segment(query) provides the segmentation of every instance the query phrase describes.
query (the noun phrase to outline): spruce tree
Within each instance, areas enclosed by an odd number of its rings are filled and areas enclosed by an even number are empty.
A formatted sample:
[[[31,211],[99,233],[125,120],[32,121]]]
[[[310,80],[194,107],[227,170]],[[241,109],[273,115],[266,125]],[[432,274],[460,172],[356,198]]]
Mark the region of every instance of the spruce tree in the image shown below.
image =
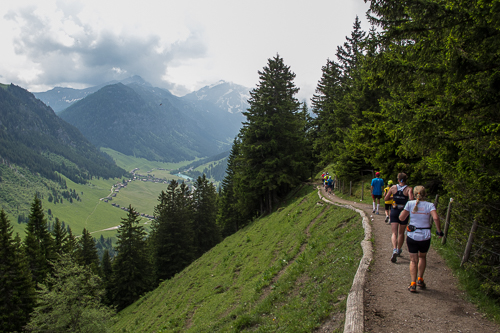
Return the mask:
[[[89,232],[84,228],[82,232],[82,236],[78,240],[77,244],[76,257],[77,261],[80,265],[88,267],[96,274],[100,274],[99,267],[99,259],[95,241]]]
[[[64,253],[64,246],[65,244],[68,240],[68,235],[67,231],[62,225],[59,219],[56,217],[52,233],[54,240],[54,249],[55,253],[60,254]]]
[[[26,237],[24,243],[24,247],[29,263],[29,265],[34,281],[41,284],[50,270],[49,260],[55,260],[55,254],[53,248],[53,239],[47,228],[47,222],[43,212],[41,201],[36,195],[32,203],[28,223],[26,229]]]
[[[153,285],[152,267],[147,250],[146,233],[143,226],[139,225],[140,215],[129,205],[127,217],[122,219],[121,227],[118,229],[116,250],[117,254],[113,262],[113,274],[112,285],[113,302],[119,311],[135,301],[144,293],[152,289]]]
[[[195,253],[193,245],[193,229],[192,231],[193,207],[191,194],[186,184],[182,183],[180,185],[173,179],[167,187],[166,192],[162,191],[158,199],[159,203],[155,208],[155,220],[152,226],[152,241],[153,241],[155,269],[158,281],[164,280],[170,278],[190,264],[195,259]]]
[[[237,171],[237,160],[239,152],[240,141],[237,136],[234,141],[228,160],[226,174],[221,183],[221,188],[219,198],[217,221],[217,225],[218,225],[223,237],[226,237],[238,231],[241,227],[245,225],[245,221],[240,213],[240,209],[238,207],[238,199],[235,192],[235,175]]]
[[[105,295],[103,301],[106,304],[111,304],[112,298],[113,298],[112,293],[112,283],[113,273],[111,257],[110,257],[108,248],[104,250],[101,262],[102,281],[105,288]]]
[[[28,263],[21,248],[21,242],[19,237],[13,238],[13,228],[4,211],[2,209],[0,212],[0,332],[5,332],[22,331],[23,326],[27,323],[35,302],[35,293],[34,284],[28,267]]]
[[[220,242],[221,238],[219,230],[216,223],[217,213],[217,194],[213,183],[210,184],[204,173],[203,176],[197,178],[194,184],[193,199],[193,206],[194,210],[192,227],[194,236],[194,245],[197,258]]]
[[[252,210],[259,209],[261,214],[272,210],[273,204],[279,196],[285,194],[304,179],[308,171],[307,164],[310,154],[305,154],[301,148],[305,146],[305,124],[299,109],[300,104],[295,97],[298,89],[293,82],[295,75],[278,54],[274,58],[268,59],[268,63],[259,74],[259,85],[250,92],[249,109],[242,113],[247,117],[240,132],[241,138],[241,168],[237,174],[237,190],[241,206]]]

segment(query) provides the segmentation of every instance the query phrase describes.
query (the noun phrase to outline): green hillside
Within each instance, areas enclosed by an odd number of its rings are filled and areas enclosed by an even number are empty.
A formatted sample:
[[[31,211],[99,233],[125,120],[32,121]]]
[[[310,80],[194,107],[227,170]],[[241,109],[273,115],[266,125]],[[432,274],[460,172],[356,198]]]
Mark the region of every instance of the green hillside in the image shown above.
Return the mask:
[[[338,331],[342,331],[346,299],[362,253],[360,242],[364,235],[360,216],[349,210],[320,203],[314,186],[305,185],[296,193],[291,194],[275,213],[255,221],[237,233],[227,238],[173,278],[167,281],[118,314],[113,330],[117,332],[237,332],[246,330],[275,331],[280,328],[296,332],[310,332],[319,327],[327,320],[333,322]]]

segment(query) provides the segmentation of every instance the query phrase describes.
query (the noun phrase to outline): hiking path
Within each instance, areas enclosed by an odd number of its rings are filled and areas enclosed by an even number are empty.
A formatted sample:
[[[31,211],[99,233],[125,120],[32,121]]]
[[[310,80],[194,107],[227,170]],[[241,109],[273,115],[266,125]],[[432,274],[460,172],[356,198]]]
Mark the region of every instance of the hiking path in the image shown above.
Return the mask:
[[[322,186],[321,195],[328,200],[341,205],[349,205],[357,209],[363,210],[370,220],[373,243],[373,258],[364,285],[363,307],[364,315],[364,332],[485,332],[493,332],[500,333],[500,326],[490,321],[472,304],[465,300],[465,292],[459,289],[457,280],[443,260],[431,246],[427,258],[427,265],[424,276],[427,288],[423,290],[419,288],[417,293],[410,293],[407,289],[410,282],[409,265],[409,257],[405,241],[402,254],[398,258],[396,264],[390,261],[392,251],[391,236],[391,225],[384,222],[385,218],[383,200],[380,206],[380,215],[372,214],[372,205],[359,202],[341,199],[336,194],[327,194]]]

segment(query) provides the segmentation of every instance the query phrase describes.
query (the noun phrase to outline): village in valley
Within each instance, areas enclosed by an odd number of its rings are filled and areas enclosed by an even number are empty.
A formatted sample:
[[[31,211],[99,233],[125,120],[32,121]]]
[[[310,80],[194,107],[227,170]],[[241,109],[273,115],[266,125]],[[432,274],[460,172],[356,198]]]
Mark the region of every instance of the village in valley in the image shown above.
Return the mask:
[[[162,183],[167,184],[170,182],[164,178],[157,178],[150,174],[153,170],[166,171],[173,171],[167,169],[159,168],[148,171],[146,176],[138,173],[139,168],[136,168],[130,171],[132,177],[129,179],[123,179],[122,183],[117,183],[112,186],[110,191],[110,195],[106,197],[99,199],[106,203],[110,203],[117,195],[121,191],[119,190],[125,189],[130,182],[135,181],[150,182],[158,184]],[[174,175],[183,179],[191,188],[190,182],[191,183],[195,180],[188,176],[179,173]],[[111,203],[111,205],[117,208],[121,209],[125,211],[129,211],[129,208],[124,206],[122,207],[116,203]],[[145,213],[141,213],[140,216],[148,219],[153,221],[154,216]]]

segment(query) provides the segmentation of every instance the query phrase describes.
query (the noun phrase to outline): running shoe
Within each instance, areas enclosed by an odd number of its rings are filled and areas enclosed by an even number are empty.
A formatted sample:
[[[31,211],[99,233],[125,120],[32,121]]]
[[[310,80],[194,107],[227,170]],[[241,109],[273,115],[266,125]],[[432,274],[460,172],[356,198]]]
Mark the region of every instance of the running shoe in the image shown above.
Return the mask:
[[[398,249],[397,252],[398,256],[401,256],[402,250],[403,249]]]
[[[389,223],[389,216],[386,216],[385,221],[387,223]]]
[[[398,253],[397,249],[394,249],[391,257],[391,262],[396,263],[397,259]]]
[[[377,210],[373,209],[372,213],[376,213],[374,212]]]
[[[425,284],[423,279],[422,278],[418,278],[417,285],[419,288],[424,289],[426,288],[426,284]]]
[[[408,290],[411,292],[415,293],[417,292],[416,288],[416,284],[413,282],[408,286]]]
[[[379,211],[375,211],[377,212],[374,214],[379,215]]]

